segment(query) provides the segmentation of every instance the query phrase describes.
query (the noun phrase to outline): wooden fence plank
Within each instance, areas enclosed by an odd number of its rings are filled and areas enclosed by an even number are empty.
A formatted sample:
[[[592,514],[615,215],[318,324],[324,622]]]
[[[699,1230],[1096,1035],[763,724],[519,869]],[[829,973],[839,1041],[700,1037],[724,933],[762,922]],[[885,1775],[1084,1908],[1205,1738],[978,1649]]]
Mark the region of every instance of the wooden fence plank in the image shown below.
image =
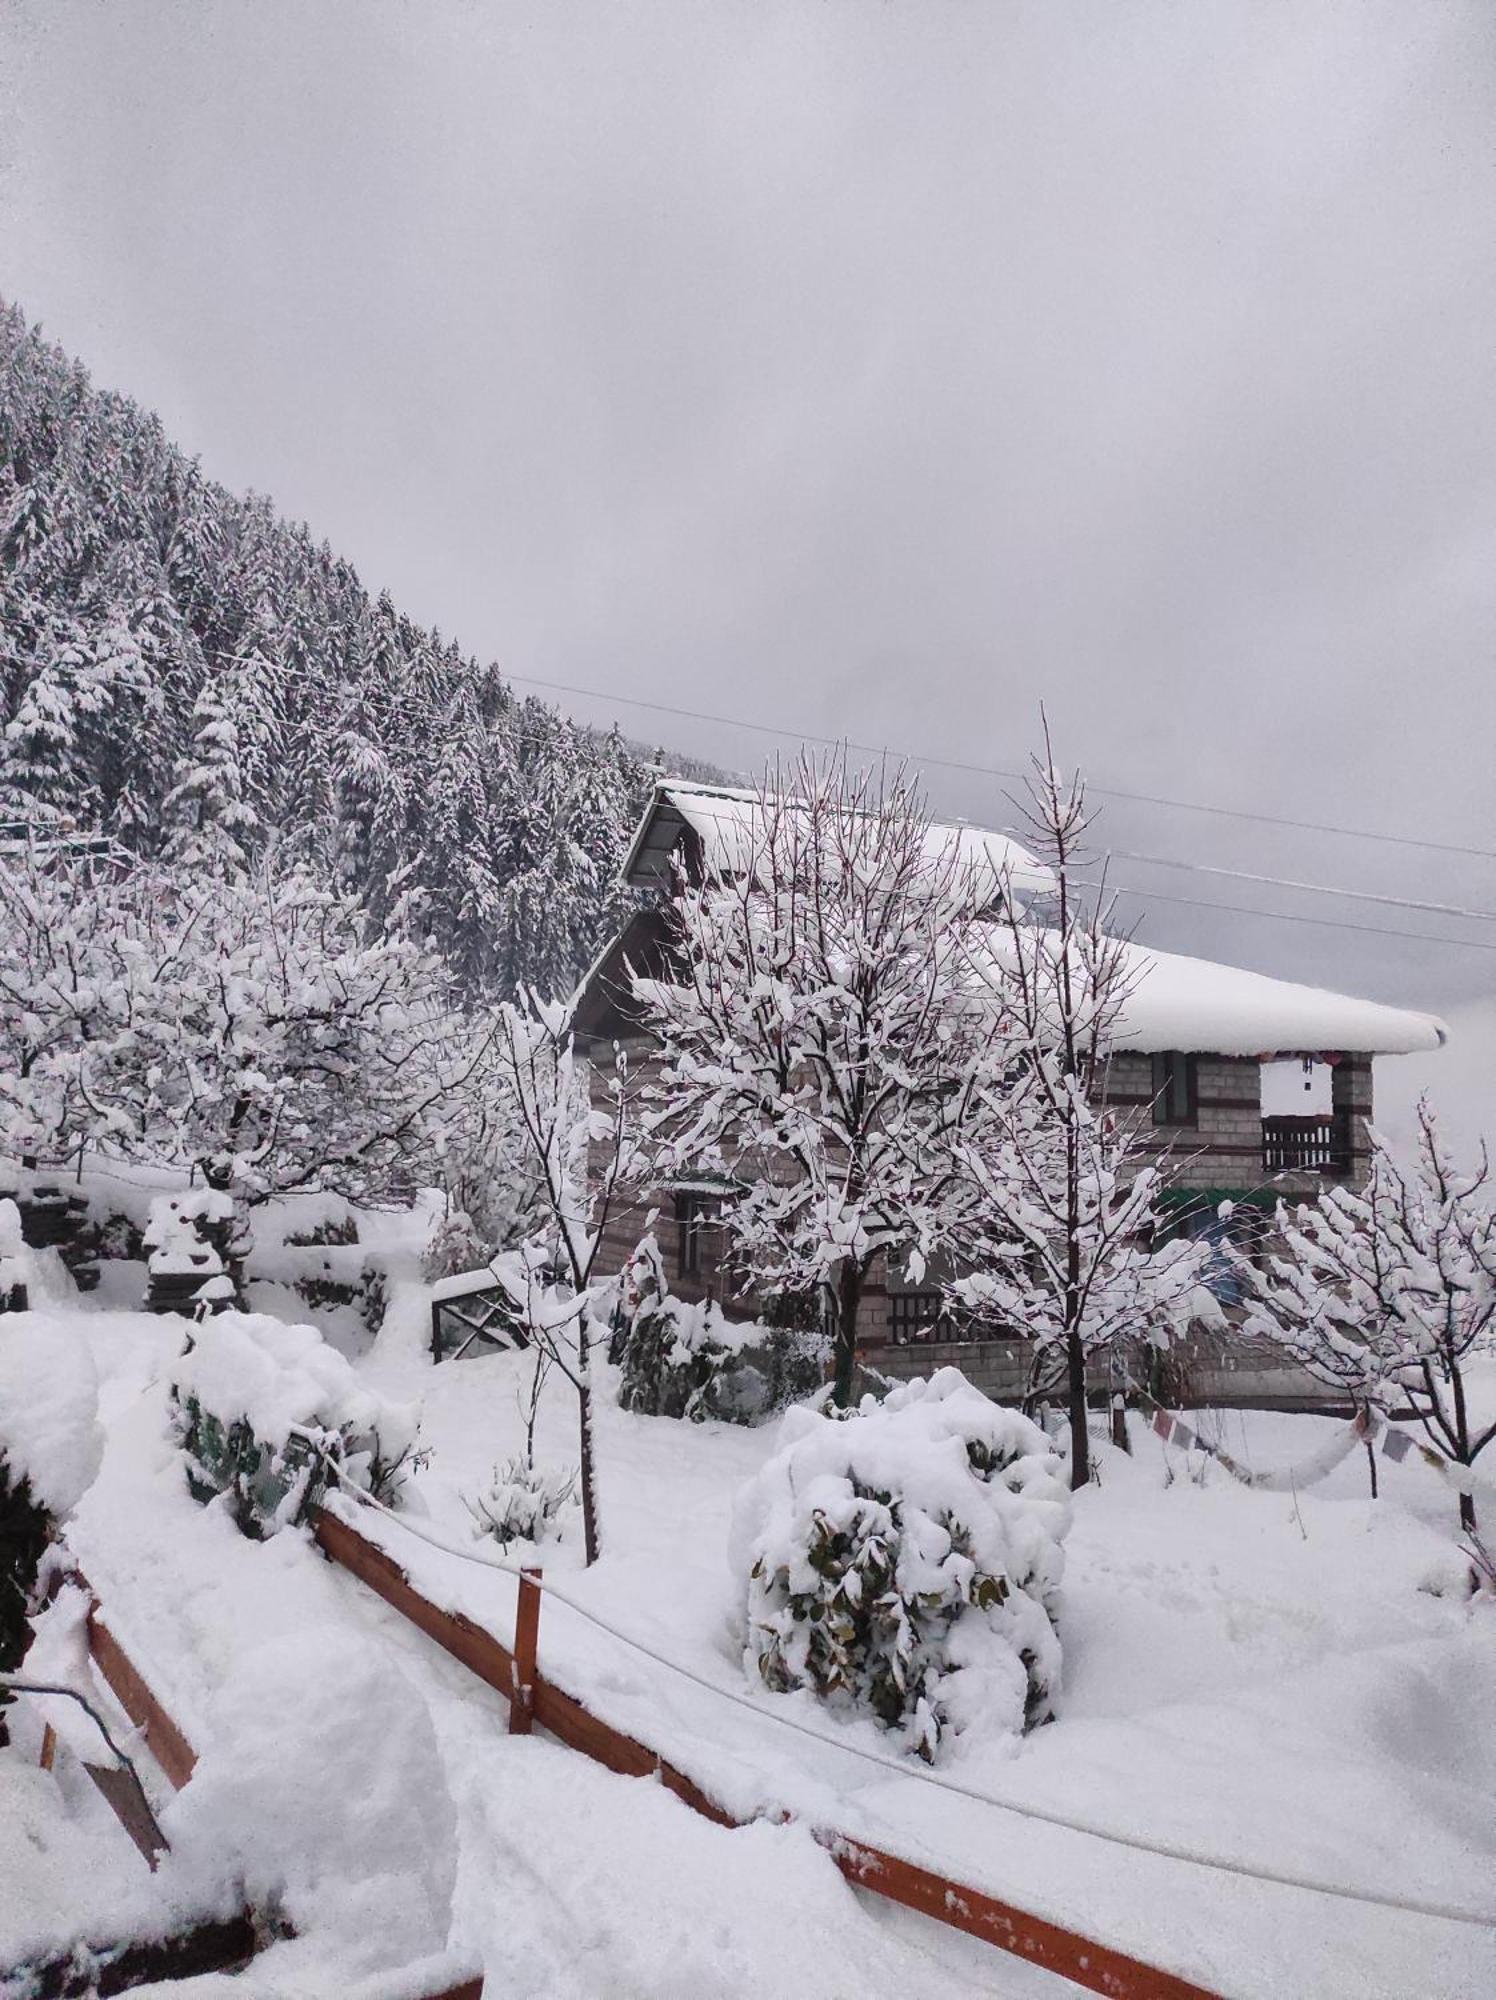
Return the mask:
[[[513,1690],[513,1654],[490,1633],[460,1614],[439,1609],[416,1590],[398,1561],[336,1516],[319,1507],[312,1515],[313,1534],[325,1553],[346,1568],[482,1680],[509,1700]]]
[[[818,1831],[815,1835],[850,1881],[968,1933],[1113,2000],[1216,2000],[1210,1990],[1148,1965],[965,1885],[955,1885],[918,1865],[834,1833]]]
[[[96,1598],[89,1612],[88,1629],[91,1652],[101,1674],[132,1721],[141,1729],[150,1751],[174,1789],[180,1789],[189,1779],[197,1761],[192,1747],[123,1650],[109,1626]]]

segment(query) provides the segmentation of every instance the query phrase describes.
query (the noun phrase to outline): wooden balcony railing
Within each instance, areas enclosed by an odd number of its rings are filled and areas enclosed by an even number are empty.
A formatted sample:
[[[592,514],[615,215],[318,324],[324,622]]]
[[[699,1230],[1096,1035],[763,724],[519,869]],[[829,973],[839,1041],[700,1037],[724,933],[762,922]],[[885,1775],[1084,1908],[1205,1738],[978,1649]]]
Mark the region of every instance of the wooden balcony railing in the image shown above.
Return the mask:
[[[1269,1117],[1263,1119],[1263,1166],[1267,1173],[1296,1172],[1317,1172],[1332,1176],[1349,1174],[1351,1163],[1349,1120],[1336,1116],[1328,1118]]]

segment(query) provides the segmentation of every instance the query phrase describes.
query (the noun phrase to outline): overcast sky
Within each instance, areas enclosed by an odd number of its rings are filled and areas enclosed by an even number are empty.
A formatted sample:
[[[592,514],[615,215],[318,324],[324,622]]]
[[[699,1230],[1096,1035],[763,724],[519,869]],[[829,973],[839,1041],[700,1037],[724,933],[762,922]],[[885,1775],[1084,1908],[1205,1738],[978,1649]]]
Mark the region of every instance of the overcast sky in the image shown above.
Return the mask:
[[[367,584],[516,674],[992,767],[1020,760],[1048,703],[1061,755],[1106,786],[1496,850],[1491,779],[1496,723],[1496,6],[1424,0],[1207,4],[674,0],[670,4],[222,0],[0,0],[0,285],[107,383],[141,397],[218,479],[263,490],[355,561]],[[1435,1008],[1496,992],[1496,954],[1186,907],[1168,894],[1496,943],[1496,925],[1266,889],[1119,858],[1148,940]],[[1496,861],[1108,801],[1101,832],[1116,848],[1496,912]],[[768,738],[568,696],[573,712],[743,768],[762,758]],[[1012,821],[1002,782],[929,764],[938,802],[992,824]]]

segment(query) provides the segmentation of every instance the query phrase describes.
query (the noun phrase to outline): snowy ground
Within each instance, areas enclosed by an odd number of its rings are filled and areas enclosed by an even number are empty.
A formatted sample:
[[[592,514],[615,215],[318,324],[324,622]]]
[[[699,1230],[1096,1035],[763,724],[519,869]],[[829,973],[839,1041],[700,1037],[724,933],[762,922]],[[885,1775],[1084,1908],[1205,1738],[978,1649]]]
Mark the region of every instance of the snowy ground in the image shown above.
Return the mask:
[[[1059,1993],[1060,1983],[938,1926],[851,1891],[801,1826],[716,1830],[650,1784],[616,1778],[550,1742],[506,1737],[503,1704],[294,1534],[259,1547],[186,1499],[164,1431],[165,1391],[181,1324],[108,1309],[66,1314],[86,1331],[101,1377],[106,1460],[69,1533],[94,1584],[184,1728],[210,1755],[168,1820],[199,1862],[236,1827],[242,1873],[274,1872],[276,1828],[301,1827],[306,1857],[341,1852],[395,1883],[452,1852],[456,1941],[486,1963],[498,1992],[568,1995]],[[1066,1689],[1061,1719],[1017,1746],[972,1746],[947,1768],[956,1783],[1190,1851],[1392,1895],[1490,1910],[1496,1870],[1496,1615],[1439,1591],[1456,1569],[1448,1490],[1420,1466],[1382,1467],[1385,1498],[1372,1504],[1360,1455],[1298,1496],[1246,1491],[1212,1470],[1202,1486],[1149,1435],[1134,1459],[1103,1453],[1100,1484],[1079,1497],[1063,1603]],[[806,1702],[759,1695],[736,1707],[605,1637],[551,1600],[540,1627],[544,1671],[694,1774],[736,1811],[778,1806],[908,1855],[1232,1995],[1472,1995],[1496,1991],[1493,1933],[1198,1868],[1015,1817],[782,1729],[776,1710],[848,1742],[879,1745],[872,1729],[840,1729]],[[603,1399],[599,1434],[605,1554],[595,1571],[565,1579],[583,1602],[727,1691],[749,1695],[737,1657],[725,1547],[733,1494],[769,1450],[770,1434],[628,1416]],[[406,1296],[359,1368],[371,1387],[423,1402],[434,1462],[420,1478],[412,1518],[468,1543],[463,1501],[519,1441],[520,1356],[429,1365],[418,1299]],[[393,1890],[306,1940],[276,1947],[233,1991],[310,1994],[335,1961],[345,1986],[429,1945]],[[380,1524],[376,1532],[431,1594],[510,1635],[514,1585]],[[1322,1418],[1229,1417],[1224,1441],[1256,1466],[1299,1461],[1326,1435]],[[262,1768],[214,1776],[211,1750],[243,1715],[274,1714]],[[558,1383],[542,1412],[542,1455],[574,1462],[572,1404]],[[351,1818],[348,1777],[371,1752],[343,1715],[351,1705],[378,1719],[395,1775],[369,1761]],[[564,1548],[545,1557],[554,1572],[577,1559]]]

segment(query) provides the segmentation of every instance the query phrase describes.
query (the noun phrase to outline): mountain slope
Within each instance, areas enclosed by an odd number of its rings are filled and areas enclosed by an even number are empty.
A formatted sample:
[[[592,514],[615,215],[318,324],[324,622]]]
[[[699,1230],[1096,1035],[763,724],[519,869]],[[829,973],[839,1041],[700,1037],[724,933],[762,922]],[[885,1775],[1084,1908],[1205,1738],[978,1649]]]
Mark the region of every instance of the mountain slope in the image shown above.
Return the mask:
[[[209,836],[251,854],[273,841],[294,846],[386,920],[397,906],[412,910],[473,989],[568,988],[623,912],[616,868],[653,772],[632,744],[585,730],[535,699],[517,699],[500,674],[366,592],[351,565],[278,516],[266,497],[231,495],[167,440],[158,419],[122,395],[94,390],[85,371],[0,301],[0,817],[67,820],[190,867]]]

